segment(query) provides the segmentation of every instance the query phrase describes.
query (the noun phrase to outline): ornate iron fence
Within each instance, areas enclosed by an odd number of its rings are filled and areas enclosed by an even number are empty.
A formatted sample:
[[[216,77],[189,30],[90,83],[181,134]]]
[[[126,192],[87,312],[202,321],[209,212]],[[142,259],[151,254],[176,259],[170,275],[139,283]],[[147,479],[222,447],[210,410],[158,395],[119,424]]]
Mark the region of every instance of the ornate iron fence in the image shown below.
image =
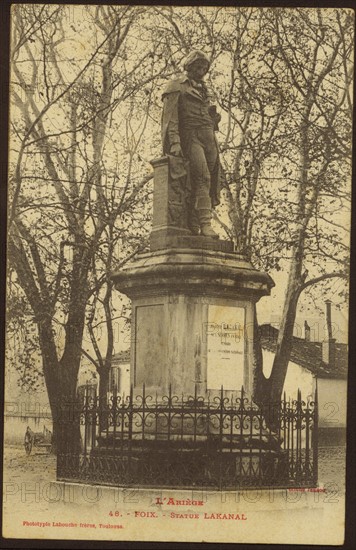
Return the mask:
[[[168,395],[162,397],[147,395],[144,386],[139,394],[132,390],[127,398],[114,393],[106,403],[100,403],[97,396],[87,391],[80,408],[82,448],[79,456],[58,454],[57,473],[58,479],[123,486],[178,487],[203,487],[222,490],[243,487],[266,487],[313,486],[317,483],[317,394],[313,400],[303,401],[299,390],[296,400],[283,400],[260,409],[246,396],[243,387],[237,396],[222,389],[214,395],[199,396],[196,389],[194,396],[176,396],[169,390]]]

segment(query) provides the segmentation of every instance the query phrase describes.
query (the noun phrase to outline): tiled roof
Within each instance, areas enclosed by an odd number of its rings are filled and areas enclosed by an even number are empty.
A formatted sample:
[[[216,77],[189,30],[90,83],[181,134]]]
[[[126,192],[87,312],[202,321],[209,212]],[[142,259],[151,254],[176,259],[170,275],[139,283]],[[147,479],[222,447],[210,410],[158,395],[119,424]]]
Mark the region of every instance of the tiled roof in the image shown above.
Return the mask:
[[[335,366],[332,367],[322,361],[322,343],[307,341],[301,338],[293,337],[293,342],[290,360],[313,373],[319,378],[346,379],[348,366],[348,349],[347,344],[335,343]],[[275,352],[278,334],[278,329],[268,324],[260,325],[260,333],[261,345],[263,349]]]

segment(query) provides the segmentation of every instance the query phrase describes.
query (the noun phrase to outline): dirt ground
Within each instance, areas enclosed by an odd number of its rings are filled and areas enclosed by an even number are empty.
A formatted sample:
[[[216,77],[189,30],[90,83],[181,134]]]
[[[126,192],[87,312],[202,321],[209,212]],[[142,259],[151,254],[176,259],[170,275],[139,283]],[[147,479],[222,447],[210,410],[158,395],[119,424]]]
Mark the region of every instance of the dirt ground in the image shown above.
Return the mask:
[[[44,450],[33,450],[29,456],[26,454],[23,447],[12,446],[4,447],[4,482],[9,481],[33,482],[50,481],[55,480],[56,476],[56,457]]]
[[[338,446],[331,446],[329,447],[323,447],[319,448],[318,469],[319,486],[330,487],[334,484],[334,489],[339,491],[341,494],[345,494],[345,474],[346,470],[345,466],[346,458],[346,448]]]

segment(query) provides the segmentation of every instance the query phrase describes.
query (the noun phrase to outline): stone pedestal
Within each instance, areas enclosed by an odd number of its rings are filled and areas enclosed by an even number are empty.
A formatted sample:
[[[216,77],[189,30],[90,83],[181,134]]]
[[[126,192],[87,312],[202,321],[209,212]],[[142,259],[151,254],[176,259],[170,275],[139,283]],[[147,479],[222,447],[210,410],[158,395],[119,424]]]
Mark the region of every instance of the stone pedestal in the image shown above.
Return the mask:
[[[268,295],[274,283],[269,276],[256,270],[246,258],[236,253],[232,242],[192,235],[187,226],[190,191],[187,176],[189,166],[185,160],[166,156],[151,162],[154,169],[153,225],[150,241],[151,252],[138,255],[135,261],[112,276],[116,288],[132,300],[131,381],[139,392],[145,383],[147,393],[167,394],[170,384],[173,394],[192,394],[196,388],[199,395],[221,390],[239,392],[242,385],[249,394],[252,389],[252,355],[254,332],[254,305],[263,295]]]
[[[174,394],[193,394],[196,385],[199,395],[218,392],[223,385],[225,391],[239,392],[242,385],[249,394],[252,389],[252,359],[254,316],[254,305],[261,297],[270,293],[273,282],[269,276],[254,269],[245,258],[235,253],[227,253],[216,250],[180,248],[169,248],[139,255],[132,264],[113,276],[116,289],[130,297],[132,304],[131,381],[138,390],[145,384],[147,393],[167,394],[170,383]],[[219,242],[214,245],[219,248]]]

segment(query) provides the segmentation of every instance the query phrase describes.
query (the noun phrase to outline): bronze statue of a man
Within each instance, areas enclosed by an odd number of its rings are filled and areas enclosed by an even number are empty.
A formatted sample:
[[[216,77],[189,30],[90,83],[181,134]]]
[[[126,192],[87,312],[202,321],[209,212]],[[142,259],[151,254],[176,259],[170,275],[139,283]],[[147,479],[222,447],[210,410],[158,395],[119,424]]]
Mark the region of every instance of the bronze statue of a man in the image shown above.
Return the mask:
[[[208,72],[210,65],[209,59],[203,52],[196,50],[190,53],[184,64],[186,74],[168,83],[163,93],[162,139],[163,143],[163,152],[174,157],[183,157],[189,160],[189,171],[191,194],[188,207],[188,225],[191,232],[196,235],[200,234],[207,237],[218,238],[211,226],[212,208],[219,204],[220,186],[220,169],[218,145],[215,135],[221,117],[217,114],[215,106],[211,104],[209,92],[203,78]]]

